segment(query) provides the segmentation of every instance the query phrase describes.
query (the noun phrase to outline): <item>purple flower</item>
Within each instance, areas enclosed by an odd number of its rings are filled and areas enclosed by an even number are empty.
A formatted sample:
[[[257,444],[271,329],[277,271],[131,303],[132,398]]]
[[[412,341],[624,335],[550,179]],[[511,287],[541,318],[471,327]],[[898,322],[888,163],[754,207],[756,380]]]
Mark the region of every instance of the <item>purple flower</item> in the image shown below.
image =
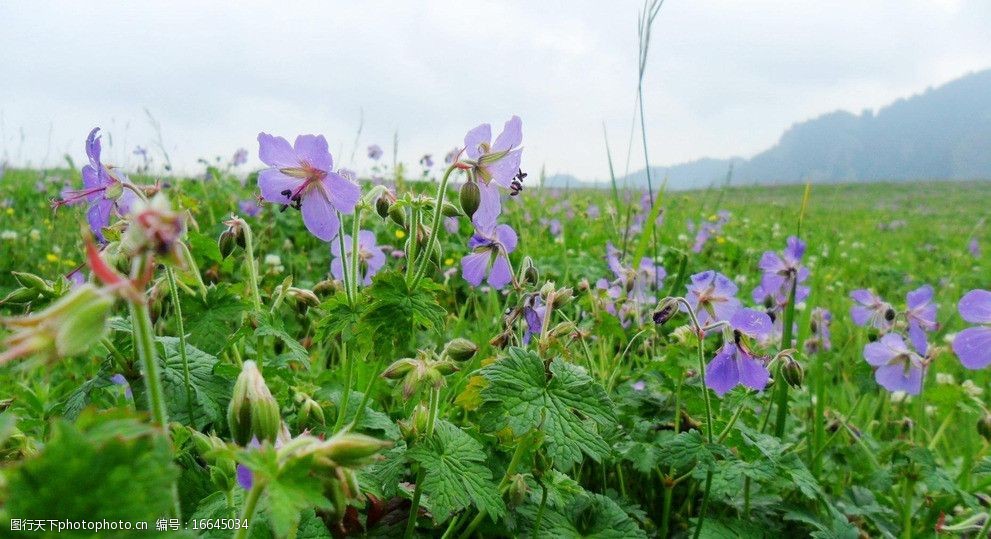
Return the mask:
[[[982,252],[978,241],[976,238],[969,241],[968,246],[968,251],[973,258],[978,259],[981,257]]]
[[[373,145],[368,146],[367,150],[369,158],[373,160],[378,160],[382,157],[383,153],[381,147],[376,144],[371,144]]]
[[[735,297],[738,289],[735,283],[725,276],[712,270],[691,275],[691,282],[687,286],[688,292],[686,299],[691,306],[698,319],[699,323],[704,326],[710,323],[718,321],[729,321],[741,306],[740,300]],[[683,305],[680,310],[685,310]]]
[[[991,364],[991,291],[978,289],[970,291],[959,300],[958,309],[961,316],[965,321],[980,325],[968,328],[958,333],[952,345],[953,350],[957,355],[964,367],[974,370],[983,368]]]
[[[586,210],[586,217],[589,219],[598,219],[600,215],[600,210],[598,206],[594,204],[589,204]]]
[[[479,286],[487,274],[487,283],[495,289],[500,289],[513,280],[512,272],[508,255],[514,251],[518,242],[517,234],[510,226],[503,224],[496,224],[497,213],[486,212],[481,206],[474,216],[475,226],[475,232],[469,241],[469,247],[473,252],[463,257],[461,261],[463,278],[474,286]],[[483,220],[479,221],[480,214],[484,216]]]
[[[925,355],[927,351],[926,333],[937,330],[937,306],[933,301],[933,286],[926,285],[908,293],[906,297],[907,308],[906,313],[906,318],[908,322],[908,332],[913,345],[919,353]]]
[[[921,390],[924,371],[924,360],[919,354],[908,348],[901,335],[894,333],[890,333],[881,337],[879,341],[868,343],[865,347],[863,353],[865,359],[875,369],[875,378],[879,385],[890,391],[903,391],[911,395],[917,395]]]
[[[421,157],[420,161],[421,166],[428,169],[433,167],[434,163],[431,154],[426,154]]]
[[[244,164],[247,162],[248,152],[246,148],[239,148],[234,154],[232,160],[232,166],[236,167]]]
[[[542,224],[546,225],[551,235],[557,237],[561,235],[563,229],[560,220],[556,219],[541,219]]]
[[[780,306],[786,305],[790,296],[792,284],[795,284],[795,302],[801,302],[809,296],[809,287],[801,285],[809,276],[809,270],[800,264],[806,248],[806,244],[794,235],[787,239],[787,247],[780,255],[772,251],[768,251],[764,253],[759,263],[759,268],[764,272],[759,287],[753,294],[755,301],[758,295],[770,296]]]
[[[261,211],[261,207],[258,203],[257,199],[243,199],[238,202],[239,211],[243,214],[249,217],[254,217],[258,215]]]
[[[381,248],[377,246],[374,232],[367,230],[360,230],[358,236],[358,259],[363,284],[370,285],[371,279],[383,266],[386,260],[385,254]],[[333,257],[331,264],[331,273],[335,279],[343,279],[343,272],[341,251],[339,242],[331,242],[331,253]],[[346,252],[348,256],[348,268],[350,272],[350,258],[352,246],[352,237],[346,234],[343,239]]]
[[[449,165],[454,163],[458,157],[462,150],[459,148],[454,148],[446,154],[444,160],[445,164]]]
[[[261,171],[257,179],[264,199],[271,202],[301,209],[304,224],[310,232],[323,241],[330,241],[337,235],[340,225],[337,213],[350,214],[359,200],[361,193],[359,186],[333,171],[333,159],[329,151],[326,139],[321,135],[301,135],[297,137],[294,146],[290,146],[286,139],[261,132],[258,136],[260,158],[269,168]]]
[[[822,350],[831,350],[830,329],[832,318],[831,314],[828,310],[817,307],[812,310],[810,317],[810,336],[805,342],[805,348],[807,353],[811,354],[816,353]]]
[[[503,130],[493,144],[490,124],[483,124],[469,131],[464,140],[467,159],[459,164],[464,168],[470,170],[474,181],[478,182],[481,193],[480,208],[490,207],[490,211],[500,211],[499,193],[495,186],[500,186],[510,190],[515,177],[520,171],[522,149],[518,148],[522,141],[522,127],[520,118],[514,115],[505,125]]]
[[[116,385],[124,387],[125,391],[125,396],[133,399],[133,395],[132,390],[128,382],[125,377],[121,373],[117,373],[110,378],[111,382]]]
[[[758,391],[764,390],[770,380],[770,373],[761,358],[755,358],[739,336],[734,342],[727,342],[707,367],[705,379],[707,385],[715,391],[720,397],[739,384]],[[757,339],[762,339],[769,335],[772,329],[772,321],[766,313],[750,309],[738,309],[729,322],[735,334],[741,334]]]
[[[523,308],[523,317],[526,324],[526,328],[524,332],[523,341],[524,344],[529,344],[533,335],[539,335],[542,330],[543,322],[546,312],[546,308],[543,303],[539,294],[532,294],[525,300]]]
[[[236,466],[236,476],[237,482],[245,491],[250,491],[253,485],[253,472],[247,467],[239,463]]]
[[[445,230],[450,234],[458,234],[460,227],[460,220],[456,217],[449,217],[444,219]]]
[[[869,290],[865,289],[851,291],[850,296],[857,304],[852,307],[850,313],[855,325],[866,327],[874,327],[883,331],[889,330],[892,326],[896,314],[891,305]]]
[[[106,242],[101,230],[108,225],[112,214],[125,215],[129,210],[131,205],[138,197],[123,185],[127,178],[113,171],[101,162],[101,149],[100,138],[97,134],[100,128],[94,128],[87,137],[86,152],[90,163],[82,168],[83,190],[63,190],[61,199],[54,203],[55,208],[65,205],[75,205],[85,201],[89,203],[87,219],[93,233],[100,242]]]

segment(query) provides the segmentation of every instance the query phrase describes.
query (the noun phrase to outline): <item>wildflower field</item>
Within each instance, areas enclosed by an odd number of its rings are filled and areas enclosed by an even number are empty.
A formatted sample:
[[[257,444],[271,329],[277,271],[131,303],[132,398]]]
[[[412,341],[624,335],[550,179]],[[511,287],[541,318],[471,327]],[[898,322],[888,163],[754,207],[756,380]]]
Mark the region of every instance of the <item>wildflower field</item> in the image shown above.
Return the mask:
[[[254,149],[267,168],[243,171],[244,151],[198,178],[163,177],[117,169],[102,161],[99,129],[84,137],[89,163],[59,170],[5,170],[0,181],[0,338],[0,517],[5,536],[204,537],[899,537],[988,534],[991,416],[986,408],[991,350],[991,273],[986,222],[991,183],[832,184],[666,191],[661,180],[649,190],[552,188],[521,170],[522,121],[514,116],[497,135],[487,123],[473,129],[443,163],[422,162],[423,176],[380,163],[373,179],[336,167],[324,136],[289,138],[261,133]],[[383,152],[375,145],[367,157],[378,164]]]

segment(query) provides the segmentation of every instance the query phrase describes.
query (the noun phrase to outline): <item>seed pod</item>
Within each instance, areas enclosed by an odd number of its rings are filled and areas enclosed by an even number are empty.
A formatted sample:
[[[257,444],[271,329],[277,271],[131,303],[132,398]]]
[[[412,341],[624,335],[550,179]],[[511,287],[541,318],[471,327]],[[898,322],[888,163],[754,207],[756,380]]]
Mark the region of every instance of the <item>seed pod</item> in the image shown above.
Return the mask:
[[[244,361],[241,372],[236,381],[228,410],[228,424],[235,442],[243,446],[247,444],[253,436],[261,441],[275,442],[281,425],[279,405],[272,395],[254,361]]]
[[[462,362],[471,359],[478,351],[478,346],[473,342],[463,338],[456,338],[446,345],[443,353],[455,361]]]
[[[390,364],[382,373],[381,376],[387,379],[399,379],[405,376],[416,367],[417,361],[411,358],[402,358]]]
[[[477,184],[472,181],[468,181],[462,185],[459,194],[459,198],[462,211],[471,219],[480,206],[480,190]]]
[[[389,200],[388,201],[384,195],[379,197],[376,201],[375,205],[377,214],[384,219],[388,217],[390,213],[390,209],[392,205]]]
[[[17,282],[22,286],[36,291],[43,294],[48,295],[54,294],[54,290],[48,282],[42,278],[31,273],[12,271],[11,273]]]

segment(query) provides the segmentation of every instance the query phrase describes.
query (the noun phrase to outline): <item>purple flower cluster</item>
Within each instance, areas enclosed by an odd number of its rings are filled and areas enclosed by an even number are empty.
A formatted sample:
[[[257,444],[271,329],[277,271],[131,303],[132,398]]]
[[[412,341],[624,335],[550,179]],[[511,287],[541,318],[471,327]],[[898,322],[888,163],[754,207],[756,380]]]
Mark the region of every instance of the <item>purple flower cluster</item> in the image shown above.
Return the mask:
[[[921,391],[925,369],[928,363],[928,334],[937,330],[937,306],[934,302],[934,289],[926,285],[907,293],[906,298],[906,308],[900,313],[890,304],[874,293],[865,289],[854,290],[850,295],[856,304],[851,309],[851,317],[856,325],[877,329],[881,334],[880,340],[865,345],[863,353],[865,359],[875,370],[875,378],[879,385],[890,391],[903,391],[914,396]],[[907,332],[911,348],[905,341],[899,330]]]
[[[716,215],[714,220],[703,220],[698,227],[692,250],[695,253],[700,253],[706,244],[712,236],[720,234],[723,228],[728,222],[730,218],[730,213],[725,210],[720,210]],[[695,229],[695,224],[689,221],[689,232]]]
[[[642,257],[638,268],[623,263],[618,249],[610,242],[606,247],[606,263],[613,275],[613,279],[600,278],[596,284],[597,289],[604,291],[607,298],[605,310],[618,318],[625,328],[635,319],[638,323],[643,321],[647,309],[653,306],[655,300],[654,292],[666,276],[666,270],[648,257]]]
[[[735,312],[728,322],[733,331],[734,338],[724,343],[720,351],[707,366],[706,382],[720,397],[739,384],[761,392],[770,381],[770,373],[765,364],[765,359],[754,355],[742,336],[746,336],[760,341],[766,339],[772,330],[772,323],[768,314],[750,309],[742,308]]]

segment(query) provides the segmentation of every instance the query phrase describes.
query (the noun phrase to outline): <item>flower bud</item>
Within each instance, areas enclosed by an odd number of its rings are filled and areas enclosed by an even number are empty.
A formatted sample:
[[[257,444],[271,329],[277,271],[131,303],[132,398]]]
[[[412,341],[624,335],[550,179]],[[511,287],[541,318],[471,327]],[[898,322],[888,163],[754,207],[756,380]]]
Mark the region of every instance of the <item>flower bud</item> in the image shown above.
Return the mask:
[[[518,280],[522,286],[531,285],[535,285],[539,280],[539,273],[532,260],[529,256],[525,256],[523,260],[520,268]]]
[[[657,310],[653,314],[653,321],[658,325],[663,325],[673,317],[678,311],[678,301],[674,298],[668,297],[663,299],[659,302]]]
[[[228,491],[234,487],[234,480],[232,479],[235,473],[233,461],[228,460],[223,462],[230,463],[230,470],[228,471],[226,466],[215,465],[209,466],[209,473],[211,482],[217,489],[225,492]]]
[[[479,348],[475,343],[463,338],[456,338],[448,343],[445,347],[443,354],[456,361],[461,362],[471,359],[477,352]]]
[[[401,227],[406,228],[406,213],[404,207],[398,204],[394,204],[389,208],[388,213],[389,217],[397,224]]]
[[[180,258],[178,252],[180,239],[185,229],[182,215],[173,210],[171,204],[165,194],[161,192],[147,202],[139,200],[133,204],[128,217],[130,222],[122,237],[121,242],[127,252],[134,254],[150,253],[176,261]]]
[[[301,304],[308,306],[317,306],[320,304],[320,300],[313,291],[294,287],[289,287],[287,293],[291,297]]]
[[[392,205],[392,201],[388,200],[385,195],[378,197],[375,203],[376,213],[377,211],[378,215],[384,219],[388,217],[390,213],[390,210]]]
[[[785,361],[781,368],[781,373],[784,380],[791,386],[796,388],[801,386],[804,380],[804,370],[799,362],[789,357]]]
[[[12,291],[6,296],[0,300],[0,305],[11,304],[20,305],[29,303],[39,297],[39,292],[31,288],[21,287]]]
[[[554,308],[560,308],[570,303],[574,296],[572,288],[568,287],[566,288],[562,288],[555,291],[552,304]]]
[[[297,414],[297,426],[301,431],[316,426],[325,424],[325,416],[322,407],[313,399],[306,397],[302,401]]]
[[[402,420],[398,421],[400,431],[404,439],[408,442],[412,442],[421,434],[426,432],[429,422],[430,414],[429,409],[424,403],[420,403],[414,409],[410,417],[406,420]]]
[[[228,424],[234,440],[240,445],[244,446],[254,437],[261,441],[269,441],[274,443],[279,432],[281,423],[279,405],[272,395],[254,361],[244,361],[241,372],[236,381],[228,410]]]
[[[449,218],[452,217],[457,217],[463,214],[461,212],[455,205],[445,201],[442,206],[442,215]]]
[[[220,253],[223,259],[225,259],[231,255],[237,245],[237,238],[235,233],[229,228],[223,232],[222,232],[218,240],[218,245]]]
[[[463,212],[470,220],[473,216],[480,206],[481,198],[480,190],[477,184],[472,181],[467,181],[462,186],[459,193],[460,204]]]
[[[529,489],[524,476],[521,474],[515,474],[510,482],[507,494],[509,505],[515,507],[521,505],[525,500]]]
[[[396,380],[404,377],[417,366],[418,362],[414,359],[410,358],[402,358],[389,365],[381,375],[383,378]]]
[[[5,339],[6,350],[0,353],[0,365],[13,359],[34,354],[46,354],[58,357],[75,356],[86,352],[102,338],[106,331],[106,321],[114,300],[110,295],[90,284],[84,284],[77,287],[41,312],[16,318],[3,319],[2,323],[14,332]]]
[[[438,361],[433,364],[433,368],[442,375],[448,375],[458,371],[459,369],[458,364],[449,358],[448,360]]]
[[[558,324],[549,331],[550,335],[555,338],[561,338],[567,336],[571,334],[576,330],[576,326],[573,322],[569,321],[565,321]]]
[[[23,287],[31,289],[46,295],[52,295],[56,292],[47,281],[40,277],[31,273],[12,271],[11,273],[19,284]]]
[[[325,457],[342,466],[350,466],[360,464],[383,449],[390,447],[392,442],[377,439],[366,435],[348,432],[338,434],[322,443],[322,447],[318,450],[318,454]]]
[[[977,423],[977,430],[980,435],[986,440],[991,441],[991,414],[986,414],[982,417],[981,417]]]

